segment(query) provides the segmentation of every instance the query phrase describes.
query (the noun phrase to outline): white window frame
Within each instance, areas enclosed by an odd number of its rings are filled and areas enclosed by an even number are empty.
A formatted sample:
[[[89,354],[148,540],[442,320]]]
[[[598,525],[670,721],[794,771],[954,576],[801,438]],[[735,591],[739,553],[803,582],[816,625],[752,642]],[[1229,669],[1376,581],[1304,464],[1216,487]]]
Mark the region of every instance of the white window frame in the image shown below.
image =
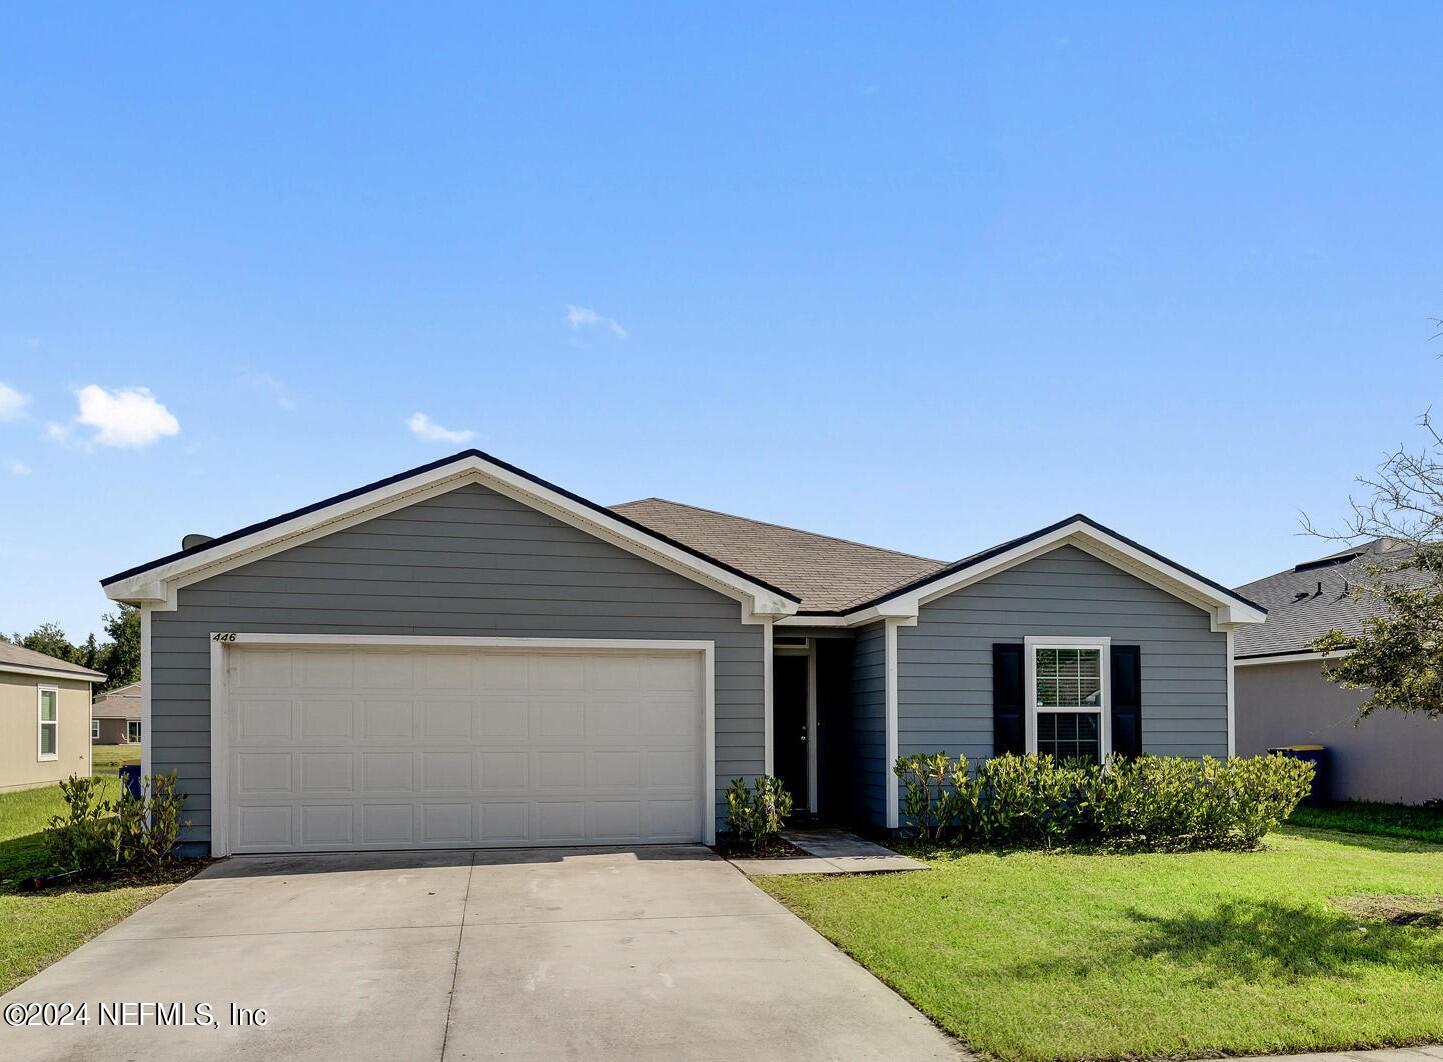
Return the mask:
[[[139,743],[142,739],[142,730],[141,721],[137,720],[128,720],[126,723],[126,737],[127,743]],[[136,728],[136,734],[132,738],[131,734],[132,728]]]
[[[1101,703],[1097,711],[1100,715],[1100,760],[1105,763],[1111,753],[1111,726],[1110,637],[1086,637],[1028,636],[1024,638],[1025,648],[1025,728],[1027,753],[1037,754],[1038,748],[1038,712],[1057,713],[1074,713],[1095,711],[1091,708],[1074,706],[1050,708],[1037,707],[1036,666],[1037,649],[1094,649],[1100,652]]]
[[[59,738],[60,706],[59,687],[52,685],[38,685],[37,690],[36,712],[37,726],[37,760],[44,762],[53,761],[59,759]],[[43,720],[43,711],[44,695],[47,691],[54,694],[55,720]],[[50,754],[43,753],[43,733],[46,726],[54,727],[54,752]]]
[[[96,718],[92,718],[91,723],[91,738],[92,742],[98,741],[100,737],[101,725],[101,721]]]

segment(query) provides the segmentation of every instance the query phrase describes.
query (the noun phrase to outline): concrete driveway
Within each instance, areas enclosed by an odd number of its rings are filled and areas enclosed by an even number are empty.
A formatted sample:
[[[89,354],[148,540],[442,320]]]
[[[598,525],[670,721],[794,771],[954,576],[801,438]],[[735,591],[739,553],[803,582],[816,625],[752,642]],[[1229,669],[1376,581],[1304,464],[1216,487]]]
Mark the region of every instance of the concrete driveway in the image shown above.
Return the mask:
[[[89,1003],[89,1026],[60,1028],[0,1028],[0,1054],[10,1062],[40,1059],[337,1059],[666,1059],[956,1059],[961,1052],[920,1014],[705,848],[664,847],[232,858],[209,869],[8,994],[0,1003]],[[159,1026],[154,1012],[115,1006],[184,1003],[188,1020],[212,1018],[215,1025]],[[231,1005],[266,1012],[264,1025],[232,1024]],[[144,1025],[102,1025],[101,1004],[122,1021],[144,1016]]]

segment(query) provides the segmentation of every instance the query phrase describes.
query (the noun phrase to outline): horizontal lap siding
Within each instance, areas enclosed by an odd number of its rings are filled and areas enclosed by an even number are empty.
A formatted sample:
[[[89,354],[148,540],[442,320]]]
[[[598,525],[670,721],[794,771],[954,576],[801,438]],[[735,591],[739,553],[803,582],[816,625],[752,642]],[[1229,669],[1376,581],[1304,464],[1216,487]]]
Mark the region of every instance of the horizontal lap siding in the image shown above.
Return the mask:
[[[1227,655],[1225,634],[1210,632],[1209,614],[1080,550],[1065,546],[923,606],[916,627],[898,627],[899,753],[943,751],[980,760],[992,754],[992,645],[996,642],[1022,642],[1028,635],[1110,636],[1115,643],[1142,646],[1143,745],[1145,752],[1186,756],[1227,755]]]
[[[208,842],[210,820],[209,633],[219,630],[270,633],[714,640],[716,644],[716,768],[719,810],[725,807],[719,784],[730,777],[759,775],[764,766],[762,627],[742,624],[738,602],[480,486],[470,485],[181,589],[177,611],[152,613],[151,639],[152,727],[148,737],[155,771],[176,771],[188,800],[186,842]]]

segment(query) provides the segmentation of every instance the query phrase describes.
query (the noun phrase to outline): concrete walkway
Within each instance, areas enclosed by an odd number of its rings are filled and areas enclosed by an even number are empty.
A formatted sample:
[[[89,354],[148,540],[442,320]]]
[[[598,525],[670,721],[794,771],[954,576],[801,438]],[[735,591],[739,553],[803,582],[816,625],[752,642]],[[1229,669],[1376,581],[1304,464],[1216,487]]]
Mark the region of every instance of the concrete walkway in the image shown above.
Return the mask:
[[[806,853],[805,857],[792,856],[776,858],[735,858],[731,860],[736,867],[749,876],[804,874],[870,873],[925,870],[925,864],[838,828],[821,827],[813,829],[784,830],[781,836],[795,847]]]
[[[1232,1062],[1258,1062],[1265,1059],[1285,1059],[1291,1062],[1438,1062],[1443,1059],[1443,1044],[1419,1047],[1372,1050],[1362,1050],[1350,1052],[1314,1053],[1273,1056],[1244,1056],[1230,1060]]]
[[[291,1060],[571,1059],[686,1060],[957,1059],[966,1055],[923,1016],[706,848],[666,847],[232,858],[210,868],[6,995],[0,1003],[87,1003],[90,1023],[82,1028],[0,1028],[0,1057],[7,1061],[124,1058],[161,1062],[216,1059]],[[160,1027],[153,1009],[125,1011],[143,1025],[101,1026],[101,1005],[183,1003],[184,1017],[196,1022],[203,1003],[217,1024]],[[230,1006],[266,1010],[264,1026],[235,1024]]]

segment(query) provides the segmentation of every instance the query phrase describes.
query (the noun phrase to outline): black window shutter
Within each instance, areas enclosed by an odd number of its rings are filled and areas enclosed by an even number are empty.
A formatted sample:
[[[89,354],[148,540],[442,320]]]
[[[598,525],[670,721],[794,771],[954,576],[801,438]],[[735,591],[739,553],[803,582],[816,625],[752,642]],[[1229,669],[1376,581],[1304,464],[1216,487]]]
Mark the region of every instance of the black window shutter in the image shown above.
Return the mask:
[[[1112,751],[1115,755],[1134,757],[1142,754],[1140,645],[1112,645],[1111,650],[1111,695]]]
[[[1024,754],[1026,750],[1024,723],[1024,645],[1012,643],[994,643],[993,648],[993,718],[994,756],[1008,753]]]

